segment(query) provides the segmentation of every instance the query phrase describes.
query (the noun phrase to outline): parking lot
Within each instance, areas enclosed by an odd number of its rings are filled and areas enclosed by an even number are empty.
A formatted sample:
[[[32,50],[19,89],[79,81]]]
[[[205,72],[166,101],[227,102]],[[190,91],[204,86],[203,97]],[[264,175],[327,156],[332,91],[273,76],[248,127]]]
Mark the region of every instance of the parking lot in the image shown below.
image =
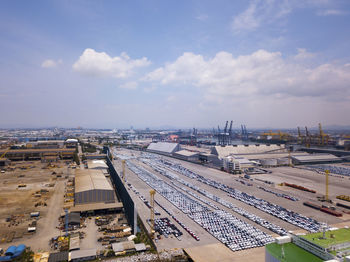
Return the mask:
[[[175,247],[186,247],[186,243],[193,245],[200,245],[221,242],[232,250],[241,250],[261,246],[272,240],[271,236],[282,235],[289,230],[302,230],[313,232],[319,230],[321,221],[330,224],[342,222],[339,218],[313,210],[303,205],[303,201],[314,199],[316,195],[320,196],[324,177],[315,171],[287,167],[273,168],[269,169],[270,173],[262,175],[255,175],[248,179],[191,163],[168,157],[132,151],[118,149],[117,155],[128,159],[126,175],[128,183],[142,195],[144,199],[134,196],[139,215],[146,221],[149,217],[150,211],[145,202],[149,197],[149,191],[152,187],[157,191],[156,198],[156,210],[160,210],[161,218],[165,215],[181,230],[183,234],[180,239],[173,238],[159,240],[156,244],[160,248]],[[315,187],[320,193],[314,194],[278,186],[282,182],[301,183],[302,180],[308,180],[309,185]],[[121,165],[119,160],[114,160],[117,170],[121,171]],[[272,181],[272,184],[265,184],[262,180]],[[185,229],[191,228],[188,233]],[[131,191],[131,196],[136,193]],[[185,228],[180,225],[185,223]],[[337,183],[331,186],[337,187]]]

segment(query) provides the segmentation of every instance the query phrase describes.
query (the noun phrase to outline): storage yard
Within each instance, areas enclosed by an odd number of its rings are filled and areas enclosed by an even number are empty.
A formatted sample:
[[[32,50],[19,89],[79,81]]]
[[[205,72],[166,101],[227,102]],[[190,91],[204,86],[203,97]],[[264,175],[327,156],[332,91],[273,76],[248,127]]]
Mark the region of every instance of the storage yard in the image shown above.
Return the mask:
[[[56,227],[58,224],[58,218],[63,206],[64,185],[65,177],[69,175],[70,171],[66,162],[62,161],[51,164],[37,162],[17,162],[1,174],[0,191],[0,234],[1,238],[0,247],[6,247],[13,244],[23,243],[30,246],[34,249],[49,247],[49,241],[50,237],[61,234]]]
[[[285,167],[265,168],[268,173],[248,176],[235,175],[173,158],[123,149],[114,150],[116,170],[121,171],[121,159],[127,159],[126,179],[130,193],[136,204],[139,215],[149,229],[150,208],[147,206],[150,188],[156,189],[155,202],[155,208],[160,218],[168,217],[169,221],[182,231],[182,235],[176,237],[171,235],[164,238],[164,234],[156,237],[156,246],[160,249],[176,247],[199,246],[208,244],[223,243],[231,250],[237,251],[261,246],[273,241],[272,236],[283,235],[290,230],[296,230],[300,232],[318,232],[322,223],[333,224],[348,221],[350,217],[345,208],[337,207],[337,211],[343,215],[338,217],[328,213],[316,211],[302,203],[310,201],[324,205],[316,199],[324,195],[325,187],[325,177],[323,173],[315,170],[300,168]],[[336,200],[337,195],[346,193],[350,185],[349,177],[330,174],[330,199]],[[298,184],[311,190],[299,190]],[[298,185],[294,187],[287,186],[283,183]]]

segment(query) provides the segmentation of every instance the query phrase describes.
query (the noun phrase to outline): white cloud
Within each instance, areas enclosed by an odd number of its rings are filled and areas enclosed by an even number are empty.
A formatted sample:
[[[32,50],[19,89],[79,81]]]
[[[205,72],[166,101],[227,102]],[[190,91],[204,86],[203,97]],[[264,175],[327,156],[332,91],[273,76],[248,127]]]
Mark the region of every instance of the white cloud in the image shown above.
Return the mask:
[[[272,0],[266,1],[259,0],[255,0],[250,2],[250,3],[246,10],[234,17],[231,25],[234,32],[237,33],[244,31],[251,31],[255,30],[265,23],[269,24],[274,22],[286,16],[292,11],[292,7],[289,1],[287,0],[276,1]]]
[[[319,10],[317,13],[317,15],[322,16],[330,16],[345,15],[348,13],[342,10],[336,9],[327,9],[325,10]]]
[[[308,51],[304,48],[298,48],[297,51],[298,51],[297,55],[294,56],[294,58],[298,60],[302,60],[309,59],[315,57],[315,54],[307,52]]]
[[[213,101],[220,101],[220,99],[235,98],[243,98],[256,99],[269,96],[273,96],[280,99],[284,97],[323,97],[329,99],[344,99],[350,95],[350,91],[348,87],[350,80],[350,68],[344,65],[324,64],[314,67],[308,67],[293,60],[287,58],[283,58],[281,52],[270,52],[263,50],[259,50],[249,55],[234,57],[229,52],[219,52],[212,58],[206,59],[201,55],[190,53],[185,53],[175,61],[157,69],[149,73],[143,80],[163,85],[184,86],[189,87],[194,86],[201,89],[206,99]],[[298,55],[307,54],[306,50],[300,49]]]
[[[237,33],[256,30],[261,27],[266,26],[270,26],[276,24],[281,24],[281,20],[287,17],[292,12],[297,9],[311,9],[315,11],[317,15],[325,16],[332,15],[343,15],[348,13],[338,8],[336,1],[322,0],[306,0],[302,1],[284,0],[251,0],[247,8],[242,12],[234,17],[231,24],[232,30]]]
[[[134,90],[132,89],[137,89],[138,85],[138,83],[134,81],[130,82],[128,82],[123,84],[119,86],[120,88]]]
[[[93,49],[87,48],[79,58],[73,65],[73,70],[80,73],[87,75],[100,76],[108,76],[118,78],[126,78],[130,76],[136,68],[144,67],[149,65],[150,63],[147,58],[143,57],[144,58],[132,60],[127,54],[123,52],[120,56],[112,57],[104,52],[97,52]]]
[[[56,61],[55,61],[51,59],[49,59],[45,60],[45,61],[41,63],[41,67],[46,68],[52,68],[57,66],[57,65]]]

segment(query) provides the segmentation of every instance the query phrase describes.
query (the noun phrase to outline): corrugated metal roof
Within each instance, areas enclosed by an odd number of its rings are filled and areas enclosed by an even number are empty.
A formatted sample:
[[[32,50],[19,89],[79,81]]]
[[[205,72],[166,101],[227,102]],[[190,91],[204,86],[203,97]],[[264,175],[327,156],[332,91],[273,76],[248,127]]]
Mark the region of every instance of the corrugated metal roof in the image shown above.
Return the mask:
[[[339,161],[342,159],[338,157],[331,154],[307,154],[309,155],[303,154],[305,155],[294,156],[291,158],[295,159],[300,162],[323,161]]]
[[[239,154],[243,155],[246,154],[259,154],[273,152],[280,151],[282,152],[286,150],[284,145],[265,145],[263,144],[259,145],[241,145],[231,146],[233,145],[227,146],[214,146],[211,153],[216,155],[220,158],[222,158],[232,154],[234,155]]]
[[[146,247],[144,243],[138,243],[140,244],[135,244],[135,247],[136,251],[142,251],[146,250]]]
[[[162,152],[165,153],[169,153],[169,154],[173,153],[180,148],[178,143],[159,142],[153,142],[148,146],[147,150],[154,151]]]
[[[125,250],[135,249],[135,243],[132,241],[127,241],[123,242],[115,243],[112,244],[112,248],[114,252],[121,252]]]
[[[69,250],[76,250],[80,248],[80,242],[79,233],[78,235],[71,237],[70,236],[69,246]]]
[[[177,151],[175,154],[175,155],[188,156],[188,157],[191,156],[199,155],[199,152],[193,152],[186,150],[179,150],[181,151]]]
[[[49,257],[48,262],[59,262],[68,261],[68,251],[62,251],[64,252],[52,253],[51,253]]]
[[[120,202],[116,203],[99,203],[85,204],[77,205],[75,206],[70,208],[70,211],[73,212],[84,212],[94,210],[113,209],[118,208],[122,208],[123,206],[124,205]]]
[[[76,170],[75,175],[75,193],[80,192],[97,189],[102,190],[113,190],[113,188],[104,175],[100,170],[89,169],[86,169],[82,170]]]
[[[100,160],[95,160],[91,161],[88,161],[88,168],[91,169],[108,169],[108,167],[106,163],[104,162],[106,161]]]
[[[71,251],[70,254],[70,258],[71,260],[76,259],[84,258],[87,257],[91,257],[96,256],[96,249],[89,249],[85,250],[81,250]]]

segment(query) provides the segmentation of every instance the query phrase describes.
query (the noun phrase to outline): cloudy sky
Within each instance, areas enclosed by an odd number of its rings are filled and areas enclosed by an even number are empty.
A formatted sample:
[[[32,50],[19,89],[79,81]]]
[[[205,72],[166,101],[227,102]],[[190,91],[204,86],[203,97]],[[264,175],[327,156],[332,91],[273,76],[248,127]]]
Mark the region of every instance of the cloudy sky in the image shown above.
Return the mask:
[[[213,127],[232,119],[236,126],[288,128],[299,126],[316,126],[319,121],[326,125],[350,125],[350,0],[292,0],[192,1],[188,0],[96,1],[38,1],[1,0],[0,5],[0,102],[1,116],[0,127],[43,127],[47,126],[112,128],[173,126],[178,127]]]

